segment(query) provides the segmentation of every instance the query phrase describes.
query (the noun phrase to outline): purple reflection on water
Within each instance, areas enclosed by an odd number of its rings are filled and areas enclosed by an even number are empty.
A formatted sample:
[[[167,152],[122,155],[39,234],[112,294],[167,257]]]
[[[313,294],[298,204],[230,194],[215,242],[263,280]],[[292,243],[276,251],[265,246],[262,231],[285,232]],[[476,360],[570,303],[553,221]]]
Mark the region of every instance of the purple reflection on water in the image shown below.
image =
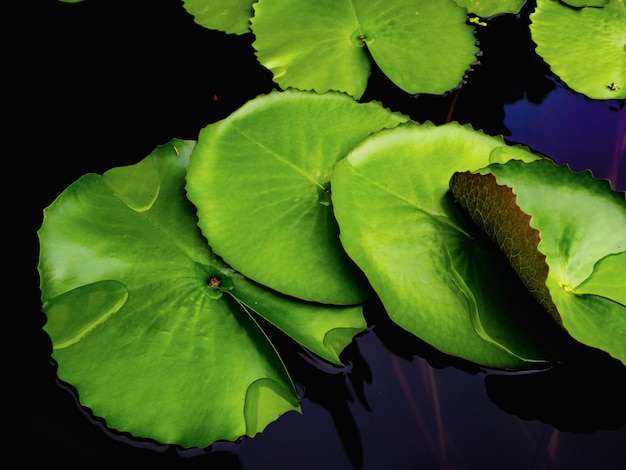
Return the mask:
[[[591,169],[596,178],[609,178],[615,190],[626,190],[626,106],[616,101],[601,101],[591,100],[580,94],[574,93],[558,85],[555,90],[548,94],[540,105],[524,99],[505,106],[505,124],[511,133],[507,140],[526,145],[532,149],[550,157],[560,164],[567,162],[574,171]]]

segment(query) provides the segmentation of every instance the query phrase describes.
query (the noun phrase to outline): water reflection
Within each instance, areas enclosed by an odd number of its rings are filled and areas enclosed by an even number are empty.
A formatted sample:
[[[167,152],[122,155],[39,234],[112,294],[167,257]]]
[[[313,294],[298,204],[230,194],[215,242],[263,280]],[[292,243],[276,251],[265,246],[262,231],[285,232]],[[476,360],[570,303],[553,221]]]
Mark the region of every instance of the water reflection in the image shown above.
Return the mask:
[[[365,310],[372,329],[356,339],[341,357],[350,365],[344,369],[333,368],[308,356],[294,343],[278,334],[273,337],[302,395],[303,414],[287,413],[255,438],[235,443],[218,443],[207,451],[182,451],[172,446],[163,451],[143,448],[123,436],[113,435],[82,413],[70,395],[56,385],[49,365],[50,341],[43,332],[36,276],[23,297],[31,300],[19,315],[25,325],[11,331],[27,331],[20,343],[30,348],[24,380],[13,379],[19,387],[21,411],[4,455],[28,461],[33,454],[44,455],[48,463],[99,468],[295,468],[495,468],[520,469],[550,467],[573,468],[617,468],[626,437],[625,370],[601,354],[583,348],[569,354],[568,361],[542,373],[497,374],[439,352],[391,323],[380,305],[372,304]],[[264,70],[255,62],[250,37],[238,39],[197,29],[175,1],[170,7],[119,11],[118,4],[105,9],[88,1],[72,10],[52,2],[56,16],[31,12],[23,18],[37,23],[19,28],[46,41],[21,41],[42,49],[24,56],[36,66],[30,75],[46,77],[29,91],[38,118],[23,127],[39,131],[40,148],[30,149],[30,155],[40,155],[33,213],[38,215],[27,231],[31,239],[40,222],[40,212],[64,187],[87,170],[101,172],[113,166],[131,163],[171,137],[195,138],[200,127],[227,115],[250,98],[275,87]],[[503,15],[476,32],[483,53],[463,87],[444,96],[407,96],[374,68],[364,100],[374,99],[419,121],[468,123],[492,135],[500,134],[576,167],[593,166],[598,176],[612,176],[618,188],[626,189],[626,111],[622,103],[592,101],[573,93],[552,77],[547,66],[537,57],[527,27],[528,5],[519,17]],[[109,37],[110,27],[125,18],[123,29],[115,29],[119,44],[107,44],[103,54],[62,54],[78,37],[85,44]],[[76,76],[103,92],[86,100],[74,91]],[[150,54],[127,48],[138,36],[149,38]],[[178,53],[195,65],[185,72],[177,69]],[[101,87],[100,70],[108,70],[113,82]],[[50,142],[57,142],[60,136],[66,139],[50,159]],[[158,67],[165,72],[150,74],[152,87],[145,87],[145,74]],[[36,253],[37,247],[33,239],[28,253]],[[64,120],[57,119],[59,109],[65,110]],[[87,18],[78,12],[93,11]]]
[[[547,96],[540,107],[526,99],[505,106],[506,116],[505,122],[511,130],[509,141],[523,144],[550,157],[560,164],[567,163],[575,171],[590,169],[597,178],[609,178],[615,190],[626,190],[626,108],[624,102],[608,101],[595,101],[570,91],[562,84],[558,84],[552,93]]]
[[[412,335],[401,330],[387,319],[383,312],[377,312],[375,320],[370,317],[369,321],[376,321],[375,333],[394,358],[402,358],[409,361],[420,357],[420,370],[424,370],[424,361],[430,366],[427,370],[425,381],[433,380],[432,369],[455,368],[468,374],[483,376],[488,397],[498,408],[527,420],[538,420],[552,425],[562,431],[581,432],[591,432],[602,429],[613,430],[626,426],[626,409],[623,405],[623,399],[626,395],[626,370],[620,362],[597,350],[572,342],[563,361],[546,370],[522,372],[499,372],[483,369],[476,365],[441,353]]]
[[[345,457],[352,467],[359,468],[363,467],[363,446],[359,428],[353,414],[352,404],[365,411],[372,411],[366,399],[365,388],[372,381],[371,370],[361,354],[357,342],[353,342],[342,354],[341,359],[347,367],[338,367],[321,360],[278,331],[260,317],[259,320],[273,343],[281,353],[284,362],[296,384],[303,404],[303,413],[307,413],[306,408],[312,404],[318,410],[323,409],[331,419],[333,431],[337,436]]]
[[[511,468],[529,468],[563,466],[573,459],[569,456],[573,448],[584,449],[589,456],[598,454],[597,446],[613,438],[592,433],[603,430],[620,430],[626,423],[622,401],[625,395],[626,371],[616,362],[600,352],[572,343],[562,364],[541,372],[510,373],[485,370],[474,364],[441,353],[392,323],[378,302],[371,302],[365,311],[370,329],[347,348],[341,358],[349,365],[345,369],[335,368],[308,356],[285,338],[272,339],[287,353],[286,361],[302,393],[304,414],[291,422],[280,420],[270,426],[261,436],[246,442],[254,447],[238,449],[244,464],[253,462],[260,449],[276,440],[283,442],[299,441],[292,436],[295,422],[301,420],[297,427],[312,452],[326,453],[327,459],[311,460],[331,468],[406,468],[411,462],[424,468],[484,468],[506,464]],[[289,450],[283,449],[282,455],[273,453],[274,448],[263,451],[264,461],[277,465],[291,460]],[[625,434],[618,431],[614,439]],[[313,435],[319,440],[309,441]]]

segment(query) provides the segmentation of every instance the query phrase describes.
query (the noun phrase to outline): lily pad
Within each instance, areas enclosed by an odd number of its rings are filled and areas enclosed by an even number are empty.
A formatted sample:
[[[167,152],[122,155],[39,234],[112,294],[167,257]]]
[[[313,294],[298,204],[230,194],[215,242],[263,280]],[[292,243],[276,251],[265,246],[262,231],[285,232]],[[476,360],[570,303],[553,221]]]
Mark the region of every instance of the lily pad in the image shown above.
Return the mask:
[[[195,142],[175,140],[158,148],[136,165],[112,169],[102,175],[86,174],[71,185],[46,210],[39,234],[41,251],[39,264],[43,309],[48,319],[44,328],[51,337],[60,379],[76,387],[81,403],[106,420],[107,426],[139,436],[186,447],[204,447],[218,440],[235,440],[244,435],[253,436],[288,410],[300,410],[297,394],[280,358],[252,314],[253,310],[329,361],[339,363],[339,352],[366,326],[359,308],[331,308],[288,299],[248,280],[215,257],[198,229],[194,208],[186,198],[184,188],[186,171]]]
[[[457,172],[451,177],[450,188],[456,202],[461,205],[474,221],[497,245],[505,255],[525,286],[537,299],[544,308],[560,323],[560,318],[552,301],[546,282],[549,271],[544,255],[538,249],[541,240],[539,231],[530,226],[531,217],[519,209],[515,193],[507,186],[499,185],[494,175],[490,174],[483,175],[467,172]]]
[[[612,0],[561,0],[563,4],[569,5],[573,7],[579,8],[590,7],[601,7],[609,3]]]
[[[513,14],[519,13],[526,0],[455,0],[458,5],[467,9],[467,11],[484,18],[506,13]]]
[[[259,96],[223,120],[209,125],[202,130],[192,156],[187,181],[188,196],[197,208],[200,228],[214,251],[235,269],[259,283],[290,296],[321,303],[345,305],[363,303],[371,292],[361,272],[345,253],[341,245],[331,203],[330,177],[336,162],[352,148],[371,133],[386,127],[393,127],[409,118],[391,112],[376,102],[361,104],[344,94],[330,93],[322,95],[296,90],[288,90]]]
[[[623,0],[612,0],[601,8],[592,8],[574,9],[556,0],[537,0],[536,10],[530,15],[531,23],[530,27],[532,39],[537,45],[536,51],[550,67],[552,71],[572,89],[594,99],[626,99],[626,5]]]
[[[256,38],[253,44],[260,62],[274,74],[274,80],[283,88],[293,87],[304,90],[314,90],[321,93],[331,90],[343,91],[359,99],[364,94],[373,59],[387,77],[404,91],[414,94],[420,93],[441,94],[458,86],[475,60],[478,52],[472,26],[467,24],[466,10],[451,0],[401,0],[397,1],[341,0],[306,2],[296,2],[289,0],[259,0],[254,6],[255,13],[251,21],[251,28]]]
[[[492,165],[478,172],[482,174],[491,173],[497,178],[498,184],[511,187],[516,196],[519,209],[532,217],[529,224],[540,233],[541,239],[538,249],[544,255],[549,268],[546,284],[563,326],[577,341],[605,351],[626,364],[626,199],[624,193],[612,191],[608,181],[594,179],[590,172],[573,173],[567,166],[556,166],[553,162],[546,160],[528,164],[512,161],[502,165]]]
[[[550,343],[537,332],[550,320],[519,281],[514,272],[493,246],[475,235],[474,226],[461,216],[461,212],[448,193],[448,182],[455,171],[481,168],[492,162],[513,159],[529,161],[541,158],[524,147],[506,145],[501,138],[488,136],[467,126],[452,123],[440,126],[406,123],[394,129],[381,131],[368,138],[338,163],[332,179],[334,209],[340,228],[341,240],[347,252],[365,273],[394,322],[443,352],[486,366],[507,369],[536,367],[551,358]]]
[[[194,21],[205,28],[217,30],[232,34],[240,35],[250,32],[250,19],[253,14],[253,4],[256,0],[183,0],[183,5],[186,11],[194,17]]]

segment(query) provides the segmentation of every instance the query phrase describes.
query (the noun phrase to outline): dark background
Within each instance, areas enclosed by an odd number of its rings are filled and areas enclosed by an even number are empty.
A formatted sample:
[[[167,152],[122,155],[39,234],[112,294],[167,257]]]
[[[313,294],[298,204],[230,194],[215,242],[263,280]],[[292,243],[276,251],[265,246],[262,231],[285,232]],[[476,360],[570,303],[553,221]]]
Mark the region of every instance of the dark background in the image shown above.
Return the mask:
[[[203,126],[225,117],[252,97],[275,88],[270,73],[256,62],[249,35],[240,37],[207,30],[195,24],[179,1],[88,1],[75,5],[52,1],[19,2],[3,9],[4,93],[4,192],[10,219],[4,229],[10,269],[5,273],[5,351],[3,460],[9,469],[44,462],[69,468],[294,468],[565,468],[624,469],[626,369],[593,350],[573,347],[564,365],[535,375],[486,373],[442,355],[394,327],[377,304],[365,308],[371,329],[346,350],[347,371],[338,371],[317,363],[286,339],[276,336],[303,396],[303,414],[288,413],[261,434],[238,444],[219,443],[209,451],[186,451],[131,439],[108,430],[77,405],[72,392],[56,384],[50,341],[44,332],[37,273],[38,245],[36,232],[42,222],[42,211],[71,183],[86,172],[102,173],[111,167],[135,163],[172,138],[195,139]],[[616,188],[626,189],[624,145],[626,114],[622,103],[588,100],[560,83],[534,51],[523,12],[520,19],[510,16],[494,19],[476,35],[484,54],[460,91],[443,96],[408,96],[374,69],[364,100],[375,99],[420,121],[456,120],[524,144],[578,170],[591,168],[598,177],[612,177]]]

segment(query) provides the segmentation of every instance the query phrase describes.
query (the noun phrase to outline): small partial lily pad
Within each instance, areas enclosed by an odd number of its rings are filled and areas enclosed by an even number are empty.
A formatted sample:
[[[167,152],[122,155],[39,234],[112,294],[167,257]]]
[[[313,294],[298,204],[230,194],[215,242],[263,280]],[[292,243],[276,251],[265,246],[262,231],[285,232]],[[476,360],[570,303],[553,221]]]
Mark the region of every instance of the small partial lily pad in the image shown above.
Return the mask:
[[[466,8],[469,12],[484,18],[506,13],[511,14],[519,13],[526,0],[455,0],[458,5]]]
[[[545,61],[559,78],[575,91],[595,99],[626,99],[626,3],[622,0],[612,0],[601,8],[589,8],[575,9],[563,4],[557,0],[537,0],[536,10],[530,15],[531,23],[530,27],[532,39],[537,45],[537,52]]]
[[[194,21],[205,28],[222,31],[231,34],[241,35],[250,32],[250,19],[253,14],[253,4],[255,0],[183,0],[183,5],[186,11],[194,17]]]

